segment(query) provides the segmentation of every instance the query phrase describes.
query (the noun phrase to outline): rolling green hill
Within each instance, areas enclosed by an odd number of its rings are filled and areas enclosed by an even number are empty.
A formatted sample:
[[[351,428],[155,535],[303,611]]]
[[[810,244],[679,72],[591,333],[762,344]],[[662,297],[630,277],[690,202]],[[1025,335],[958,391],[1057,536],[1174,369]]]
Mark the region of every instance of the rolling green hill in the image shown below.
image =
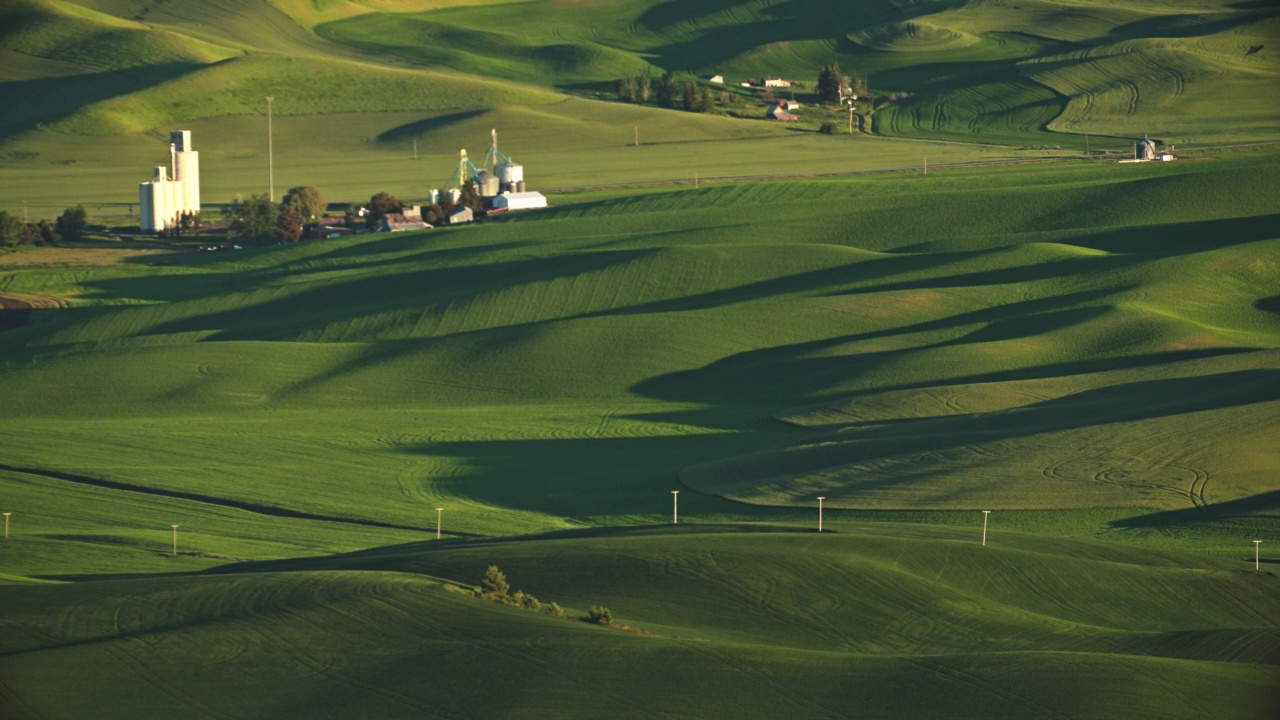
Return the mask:
[[[121,219],[175,126],[193,130],[207,206],[266,189],[265,96],[274,96],[274,187],[312,184],[340,203],[384,191],[413,198],[444,182],[464,146],[477,158],[493,127],[552,207],[469,225],[202,253],[183,241],[101,242],[0,255],[0,510],[12,514],[0,547],[0,717],[7,717],[1160,718],[1271,718],[1280,700],[1280,604],[1274,563],[1280,504],[1275,478],[1280,419],[1280,199],[1275,8],[1256,2],[795,0],[529,0],[7,0],[0,8],[0,209],[50,217],[76,202]],[[884,99],[858,105],[859,132],[819,135],[822,120],[849,122],[844,110],[806,106],[797,125],[763,121],[764,98],[731,86],[732,104],[702,115],[612,101],[618,76],[648,72],[813,78],[834,59]],[[566,608],[564,619],[484,602],[466,591],[495,563],[518,588]],[[1251,147],[1186,150],[1177,163],[1120,164],[1081,157],[1087,132],[1091,151],[1128,151],[1143,132],[1168,143]],[[579,622],[592,605],[607,605],[624,629]],[[950,167],[1050,157],[1053,163]]]
[[[1234,571],[1225,565],[1095,543],[1052,541],[1006,533],[982,548],[970,533],[909,526],[843,525],[828,533],[709,526],[693,531],[655,530],[440,545],[418,544],[289,566],[251,566],[237,574],[12,588],[0,595],[6,629],[2,665],[8,687],[40,687],[8,702],[17,715],[65,716],[92,701],[104,717],[180,712],[239,718],[248,704],[275,717],[326,717],[373,711],[384,717],[560,716],[843,717],[854,707],[870,717],[1204,717],[1266,717],[1277,695],[1275,577]],[[600,602],[643,635],[622,632],[499,606],[444,590],[442,580],[477,577],[493,562],[506,569],[515,586],[564,604],[571,617]],[[1108,589],[1093,599],[1079,591],[1091,585]]]

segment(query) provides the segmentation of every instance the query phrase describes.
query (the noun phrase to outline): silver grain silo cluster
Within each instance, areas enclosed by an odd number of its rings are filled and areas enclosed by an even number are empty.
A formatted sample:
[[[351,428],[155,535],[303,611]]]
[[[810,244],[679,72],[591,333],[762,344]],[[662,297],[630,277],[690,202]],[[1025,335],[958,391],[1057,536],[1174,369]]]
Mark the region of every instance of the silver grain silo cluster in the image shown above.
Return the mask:
[[[1156,159],[1156,144],[1146,136],[1135,144],[1135,160],[1142,161],[1152,161]]]
[[[192,148],[190,131],[173,129],[170,133],[170,154],[172,177],[164,166],[156,166],[153,171],[153,179],[139,184],[140,225],[142,232],[162,232],[175,226],[183,213],[200,213],[199,153]]]

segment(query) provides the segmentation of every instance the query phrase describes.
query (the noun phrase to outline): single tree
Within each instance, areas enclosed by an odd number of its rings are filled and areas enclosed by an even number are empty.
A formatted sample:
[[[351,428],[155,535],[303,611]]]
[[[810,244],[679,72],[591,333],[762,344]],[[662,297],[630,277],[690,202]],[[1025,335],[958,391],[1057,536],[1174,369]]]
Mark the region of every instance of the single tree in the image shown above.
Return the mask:
[[[481,582],[480,588],[482,596],[493,599],[503,599],[507,598],[509,590],[509,586],[504,574],[495,566],[489,566]]]
[[[277,216],[275,228],[277,237],[281,242],[294,243],[301,239],[303,228],[303,224],[300,217],[296,214],[292,206],[285,206]]]
[[[733,99],[733,95],[727,90],[722,90],[719,95],[719,103],[721,107],[728,107],[732,105]]]
[[[314,186],[301,186],[290,188],[282,200],[282,208],[291,208],[294,213],[304,225],[311,225],[318,224],[323,218],[327,206],[320,192]]]
[[[421,212],[423,221],[429,224],[435,224],[446,218],[443,208],[437,203],[432,203],[422,208]]]
[[[650,76],[646,73],[637,78],[637,95],[640,102],[644,103],[649,101],[652,91],[652,84]]]
[[[819,99],[825,102],[833,102],[837,103],[841,101],[841,89],[845,84],[840,74],[838,63],[834,63],[823,67],[818,77],[816,90]]]
[[[701,93],[696,83],[692,80],[685,80],[683,84],[682,101],[682,107],[686,110],[692,112],[697,112],[701,98]]]
[[[483,209],[483,201],[475,183],[468,182],[463,184],[459,198],[456,204],[471,209],[473,213],[479,214]]]
[[[832,135],[836,134],[836,127],[835,123],[827,121],[829,122],[823,122],[819,128],[818,133],[826,135]]]
[[[18,245],[20,243],[23,229],[21,220],[5,211],[0,211],[0,246],[11,247]]]
[[[84,207],[79,204],[75,207],[66,209],[56,220],[57,233],[64,241],[73,242],[83,239],[87,229],[87,215]]]
[[[229,208],[228,214],[231,219],[230,229],[236,237],[245,241],[260,244],[269,242],[275,237],[278,208],[265,193],[251,195],[248,200],[242,201],[237,198]]]
[[[715,106],[715,98],[712,90],[708,88],[703,90],[696,107],[697,112],[705,113],[710,111]]]
[[[365,219],[366,225],[370,230],[375,230],[381,226],[384,218],[390,214],[395,214],[403,212],[403,205],[393,196],[384,192],[380,192],[370,197]]]
[[[46,220],[41,219],[36,226],[36,228],[41,240],[45,244],[52,244],[57,241],[57,237],[55,227]]]
[[[619,100],[623,102],[634,103],[637,98],[637,85],[634,78],[628,77],[620,80],[617,86],[617,95]]]
[[[677,80],[674,72],[668,71],[660,78],[657,89],[656,96],[657,103],[660,107],[667,108],[675,108],[677,89]]]

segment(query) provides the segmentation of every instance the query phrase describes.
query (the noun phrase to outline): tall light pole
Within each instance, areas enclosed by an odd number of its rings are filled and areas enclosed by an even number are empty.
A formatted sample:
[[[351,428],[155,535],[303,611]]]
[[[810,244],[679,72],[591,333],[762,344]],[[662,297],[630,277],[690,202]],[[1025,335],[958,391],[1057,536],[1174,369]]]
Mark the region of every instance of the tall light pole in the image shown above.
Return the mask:
[[[176,557],[177,549],[177,528],[180,526],[177,524],[171,524],[172,531],[173,535],[173,543],[172,556]]]
[[[7,540],[9,537],[9,527],[11,512],[4,512],[5,526],[5,539]]]
[[[818,532],[821,533],[823,530],[823,502],[825,498],[824,496],[817,497],[819,504]]]
[[[852,99],[849,99],[847,104],[849,108],[849,133],[852,134],[853,132],[853,124],[854,102]]]
[[[987,510],[983,510],[984,518],[983,531],[982,540],[982,544],[984,547],[986,543],[987,531],[987,523],[988,517],[991,511]]]
[[[1255,546],[1255,571],[1260,570],[1260,546],[1261,540],[1254,540]],[[6,517],[8,514],[6,512]],[[7,531],[6,536],[7,538]]]
[[[436,538],[439,539],[441,538],[441,527],[442,507],[436,507],[437,515],[437,531]]]
[[[269,198],[274,204],[274,183],[273,160],[273,140],[272,117],[272,105],[274,98],[273,96],[266,96],[268,115],[269,175]]]
[[[675,491],[671,491],[673,496],[673,524],[678,524],[678,497],[679,491],[677,490]]]

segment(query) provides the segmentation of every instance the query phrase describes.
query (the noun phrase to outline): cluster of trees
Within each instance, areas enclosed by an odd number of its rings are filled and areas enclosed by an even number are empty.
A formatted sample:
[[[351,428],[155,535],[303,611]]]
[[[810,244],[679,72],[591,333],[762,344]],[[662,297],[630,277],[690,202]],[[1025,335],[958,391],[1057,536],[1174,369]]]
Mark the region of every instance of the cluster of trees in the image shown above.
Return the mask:
[[[300,240],[306,227],[318,224],[323,218],[326,205],[322,196],[316,188],[309,186],[300,186],[289,189],[278,207],[266,194],[256,194],[243,201],[238,198],[234,201],[228,211],[231,232],[238,238],[248,243],[263,244],[274,241],[293,242]]]
[[[838,63],[833,63],[830,65],[824,66],[820,72],[817,80],[816,93],[821,101],[837,103],[841,102],[844,95],[850,92],[849,80],[841,75]]]
[[[709,112],[717,103],[725,108],[733,103],[733,94],[724,89],[717,94],[710,88],[702,87],[693,78],[681,78],[669,70],[658,81],[655,89],[649,75],[624,78],[618,81],[617,92],[619,101],[646,104],[652,95],[657,105],[664,108],[673,109],[678,107],[691,112]]]
[[[52,224],[43,219],[34,223],[24,222],[21,218],[0,210],[0,247],[12,247],[20,245],[38,245],[51,244],[60,240],[75,242],[85,238],[89,229],[86,210],[82,206],[78,205],[64,211]]]
[[[531,594],[518,590],[513,594],[509,593],[510,587],[505,575],[495,566],[489,566],[483,578],[479,587],[473,591],[476,596],[495,602],[536,612],[540,610],[542,606],[538,599]],[[548,614],[558,617],[563,615],[562,609],[555,603],[551,603],[547,610]]]

